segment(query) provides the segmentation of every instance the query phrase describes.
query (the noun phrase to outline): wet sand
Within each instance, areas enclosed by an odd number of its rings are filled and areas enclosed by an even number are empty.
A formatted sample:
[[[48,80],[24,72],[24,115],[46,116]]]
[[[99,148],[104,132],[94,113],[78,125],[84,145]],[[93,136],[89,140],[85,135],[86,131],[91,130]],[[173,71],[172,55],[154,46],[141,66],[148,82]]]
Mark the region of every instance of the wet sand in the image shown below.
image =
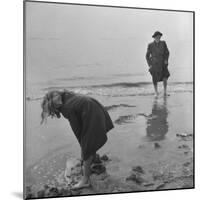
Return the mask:
[[[47,126],[39,127],[39,101],[31,101],[27,102],[27,109],[34,111],[34,115],[30,116],[30,120],[31,124],[27,126],[29,135],[27,135],[26,174],[27,195],[33,195],[28,197],[57,196],[70,196],[84,194],[111,193],[122,192],[171,189],[182,188],[193,188],[193,103],[193,93],[189,92],[181,92],[179,93],[173,93],[166,97],[160,96],[156,100],[152,95],[144,96],[109,98],[95,96],[108,110],[114,123],[115,128],[108,133],[108,141],[104,147],[98,152],[101,155],[106,154],[110,160],[104,162],[107,171],[99,175],[93,174],[91,178],[92,182],[92,187],[76,191],[71,191],[67,186],[64,177],[64,172],[66,164],[66,160],[71,157],[80,158],[80,149],[66,119],[56,120],[49,120]],[[46,192],[51,188],[51,194]]]

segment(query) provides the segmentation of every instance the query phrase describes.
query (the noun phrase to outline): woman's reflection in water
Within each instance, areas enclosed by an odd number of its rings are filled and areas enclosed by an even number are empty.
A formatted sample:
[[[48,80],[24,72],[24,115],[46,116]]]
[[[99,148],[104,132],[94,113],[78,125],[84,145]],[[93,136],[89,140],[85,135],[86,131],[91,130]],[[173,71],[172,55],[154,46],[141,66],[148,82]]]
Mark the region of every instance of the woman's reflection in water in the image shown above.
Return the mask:
[[[148,116],[146,129],[147,137],[150,141],[159,141],[165,139],[165,136],[168,131],[168,123],[167,119],[168,115],[167,102],[167,97],[165,97],[164,96],[163,101],[158,101],[157,97],[156,99],[155,97],[152,108],[152,113]]]

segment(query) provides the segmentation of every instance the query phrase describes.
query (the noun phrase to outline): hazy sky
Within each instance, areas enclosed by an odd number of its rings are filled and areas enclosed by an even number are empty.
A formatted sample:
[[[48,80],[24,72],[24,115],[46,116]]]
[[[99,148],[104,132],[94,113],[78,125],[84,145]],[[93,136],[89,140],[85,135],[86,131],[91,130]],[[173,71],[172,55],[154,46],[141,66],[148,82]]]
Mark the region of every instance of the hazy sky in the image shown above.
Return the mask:
[[[170,52],[170,60],[169,60],[171,71],[182,68],[187,71],[188,76],[192,76],[193,54],[193,48],[192,44],[193,38],[193,18],[192,13],[178,12],[158,11],[135,9],[112,8],[106,7],[96,7],[40,3],[32,3],[30,2],[26,4],[26,9],[27,61],[27,75],[37,76],[42,79],[48,73],[50,78],[54,76],[55,69],[66,67],[73,73],[72,66],[85,65],[92,65],[97,68],[99,65],[99,73],[110,73],[114,70],[124,73],[129,72],[135,73],[146,71],[147,67],[145,56],[148,43],[152,41],[152,34],[157,30],[161,31],[163,35],[162,39],[166,41]],[[96,71],[90,73],[96,73]]]

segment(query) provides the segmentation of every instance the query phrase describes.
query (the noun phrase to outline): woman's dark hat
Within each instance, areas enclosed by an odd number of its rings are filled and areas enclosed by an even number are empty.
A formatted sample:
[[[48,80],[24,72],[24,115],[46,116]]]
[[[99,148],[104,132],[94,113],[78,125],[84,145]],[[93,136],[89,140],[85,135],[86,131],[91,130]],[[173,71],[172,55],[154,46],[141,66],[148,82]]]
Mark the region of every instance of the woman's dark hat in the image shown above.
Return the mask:
[[[151,36],[154,38],[159,35],[162,36],[163,34],[161,32],[157,31]]]

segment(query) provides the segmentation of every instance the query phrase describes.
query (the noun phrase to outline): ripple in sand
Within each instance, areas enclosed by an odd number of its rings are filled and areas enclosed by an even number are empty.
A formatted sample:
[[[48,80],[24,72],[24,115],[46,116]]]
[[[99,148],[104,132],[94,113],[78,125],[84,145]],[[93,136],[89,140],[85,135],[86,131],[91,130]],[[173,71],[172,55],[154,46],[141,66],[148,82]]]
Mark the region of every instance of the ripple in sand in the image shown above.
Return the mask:
[[[137,107],[133,105],[123,104],[119,104],[117,105],[105,106],[106,110],[108,111],[116,109],[120,107]]]
[[[120,116],[116,121],[115,119],[114,123],[120,125],[127,123],[131,123],[134,118],[134,116],[132,115],[124,115],[126,116]]]

